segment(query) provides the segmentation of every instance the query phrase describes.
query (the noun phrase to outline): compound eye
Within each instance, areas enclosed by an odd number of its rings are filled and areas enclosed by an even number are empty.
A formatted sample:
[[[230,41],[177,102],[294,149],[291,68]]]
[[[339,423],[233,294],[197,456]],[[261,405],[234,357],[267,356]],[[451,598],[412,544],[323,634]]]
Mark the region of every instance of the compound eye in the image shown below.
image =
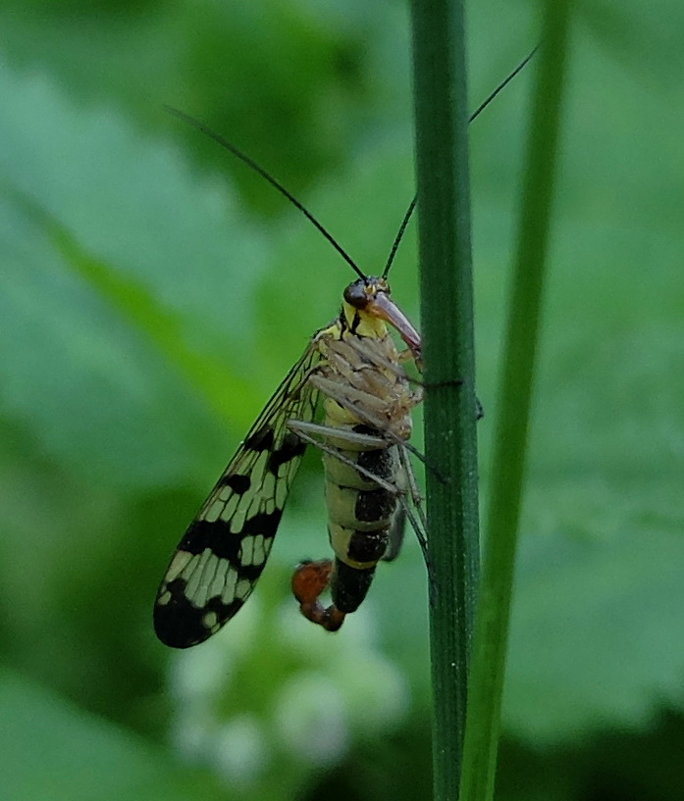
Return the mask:
[[[367,306],[372,296],[368,291],[368,287],[363,279],[359,279],[346,287],[344,294],[344,300],[354,308],[362,310]]]

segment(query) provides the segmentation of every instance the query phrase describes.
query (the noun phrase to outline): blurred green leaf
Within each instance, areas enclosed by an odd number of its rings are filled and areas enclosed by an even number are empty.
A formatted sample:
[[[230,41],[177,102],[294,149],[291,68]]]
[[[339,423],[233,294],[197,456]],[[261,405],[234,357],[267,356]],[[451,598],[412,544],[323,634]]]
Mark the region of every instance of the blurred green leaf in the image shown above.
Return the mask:
[[[622,730],[649,728],[661,706],[681,706],[681,667],[684,662],[684,643],[672,634],[677,628],[684,599],[680,568],[684,554],[681,533],[639,524],[605,539],[565,536],[527,538],[524,543],[519,581],[521,587],[513,625],[514,634],[509,658],[510,674],[506,697],[506,718],[512,733],[545,745],[558,740],[561,731],[564,739],[579,739],[608,726]],[[585,523],[587,533],[593,528],[589,515]]]
[[[209,187],[194,201],[188,169],[164,146],[147,144],[114,116],[78,110],[45,79],[14,77],[5,69],[0,78],[8,114],[0,122],[4,145],[0,159],[3,193],[0,197],[0,239],[7,288],[0,299],[5,326],[0,345],[9,380],[2,389],[5,412],[30,423],[32,430],[58,459],[136,487],[182,480],[193,468],[188,456],[206,454],[213,427],[206,401],[185,381],[199,370],[203,379],[213,370],[210,387],[216,405],[222,365],[225,397],[239,397],[251,409],[256,402],[239,375],[251,356],[248,329],[250,288],[259,274],[256,237],[244,237],[251,226],[243,219],[231,233],[225,194]],[[227,252],[245,267],[230,274],[222,267]],[[230,316],[225,314],[225,297],[233,296]],[[240,423],[239,406],[232,403],[231,411]],[[198,281],[195,264],[205,265]],[[167,360],[152,345],[159,342]]]
[[[343,7],[332,4],[323,8],[306,0],[285,4],[275,0],[261,0],[248,4],[217,4],[212,2],[132,3],[128,0],[101,0],[86,6],[74,2],[58,7],[49,2],[18,3],[8,0],[0,10],[4,48],[10,65],[21,68],[36,66],[54,75],[80,99],[89,102],[107,97],[109,106],[135,118],[143,129],[158,131],[166,126],[159,118],[159,107],[165,102],[197,115],[218,130],[229,130],[232,138],[245,147],[250,142],[255,156],[266,165],[280,165],[280,178],[295,191],[302,191],[318,173],[341,161],[365,123],[385,125],[388,113],[396,120],[397,108],[408,109],[408,97],[403,88],[377,78],[407,71],[408,57],[403,4],[386,3],[381,16],[368,9],[363,0],[347,0]],[[192,146],[191,158],[206,163],[212,171],[233,172],[246,197],[263,208],[278,209],[278,202],[265,186],[251,180],[240,166],[227,164],[223,154],[207,142],[197,142],[191,132],[176,127],[173,135]],[[367,47],[367,37],[374,39],[375,47]]]
[[[681,231],[671,205],[658,215],[644,201],[661,184],[657,171],[647,177],[642,164],[642,191],[638,197],[618,193],[606,207],[588,190],[589,213],[573,204],[565,207],[556,228],[552,275],[542,348],[542,369],[536,398],[520,567],[518,574],[507,689],[507,721],[517,735],[541,744],[578,737],[605,727],[636,728],[649,726],[660,703],[681,705],[680,679],[684,653],[673,612],[684,602],[674,566],[684,563],[684,502],[680,488],[684,433],[680,399],[684,396],[684,344],[681,336],[684,302],[680,273]],[[492,318],[501,289],[496,283],[497,266],[486,261],[480,274],[484,339],[481,352],[492,353],[497,335]],[[493,363],[485,358],[480,364],[481,396],[487,408]],[[659,143],[675,164],[681,156],[681,142],[675,146],[666,130]],[[603,171],[613,156],[607,149],[603,162],[597,145],[592,153]],[[483,435],[486,454],[490,432],[485,419]],[[478,252],[486,260],[489,249],[486,242]],[[575,170],[570,170],[566,185],[574,183]],[[497,221],[487,217],[487,229]],[[680,197],[677,215],[684,211]],[[629,227],[615,223],[629,219]]]
[[[137,737],[64,701],[49,691],[2,668],[0,672],[0,714],[3,724],[0,740],[0,771],[3,777],[3,796],[14,801],[35,801],[40,798],[56,801],[110,801],[114,799],[137,801],[182,801],[218,799],[227,797],[210,779],[181,765],[168,754]]]

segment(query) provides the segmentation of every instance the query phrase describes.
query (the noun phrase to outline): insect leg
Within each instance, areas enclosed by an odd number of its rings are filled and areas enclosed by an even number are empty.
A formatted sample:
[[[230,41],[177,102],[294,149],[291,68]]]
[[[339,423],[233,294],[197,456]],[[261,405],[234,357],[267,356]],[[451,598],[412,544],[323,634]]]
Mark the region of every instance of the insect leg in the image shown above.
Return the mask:
[[[368,396],[360,390],[348,388],[341,392],[337,383],[314,373],[310,380],[320,391],[337,402],[344,408],[352,412],[365,424],[381,431],[385,440],[402,447],[409,451],[431,471],[441,483],[447,483],[447,479],[435,468],[427,463],[423,454],[403,437],[393,431],[387,420],[380,415],[376,415],[369,411],[368,404],[353,401],[364,401]],[[416,400],[414,406],[420,401]]]
[[[385,437],[355,431],[308,421],[293,420],[288,421],[288,427],[299,435],[303,432],[332,438],[338,440],[342,440],[347,444],[357,446],[359,450],[368,450],[383,449],[387,447],[388,443]]]
[[[404,509],[401,504],[397,509],[391,524],[389,532],[389,539],[388,546],[381,560],[389,562],[394,560],[399,554],[404,541],[405,525],[407,517]]]
[[[415,532],[426,562],[428,561],[426,532],[427,525],[422,504],[422,499],[406,452],[408,443],[402,440],[398,441],[402,471],[406,477],[408,487],[402,487],[385,480],[344,456],[338,449],[312,436],[315,432],[323,436],[333,436],[339,440],[347,440],[356,444],[373,444],[383,442],[382,438],[377,438],[314,423],[290,420],[287,425],[304,441],[335,457],[342,462],[352,467],[365,477],[375,482],[383,488],[397,495],[404,513]],[[406,499],[407,491],[410,495],[411,503]],[[400,546],[393,553],[395,559]]]
[[[333,432],[336,439],[340,440],[345,439],[349,435],[350,441],[357,442],[356,436],[366,439],[377,439],[361,435],[356,435],[352,432],[345,432],[336,428],[328,427],[313,423],[304,423],[291,419],[286,425],[305,442],[314,446],[353,468],[366,478],[378,484],[381,488],[400,496],[405,491],[349,459],[338,449],[312,436],[313,433],[321,433],[321,435],[329,435]]]
[[[408,489],[410,497],[418,518],[414,515],[413,510],[409,504],[405,495],[399,497],[400,502],[409,521],[415,533],[422,551],[425,562],[429,572],[429,558],[426,531],[427,533],[427,522],[422,504],[422,498],[410,463],[403,448],[399,448],[399,459],[408,485]]]

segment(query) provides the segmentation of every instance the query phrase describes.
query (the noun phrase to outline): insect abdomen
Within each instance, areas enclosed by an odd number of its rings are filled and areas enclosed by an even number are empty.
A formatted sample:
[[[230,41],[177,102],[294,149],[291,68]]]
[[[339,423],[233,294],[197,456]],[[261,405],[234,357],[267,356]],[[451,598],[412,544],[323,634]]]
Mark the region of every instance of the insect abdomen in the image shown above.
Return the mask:
[[[336,567],[331,587],[333,602],[340,611],[353,612],[363,600],[370,585],[375,566],[387,550],[390,526],[397,508],[397,495],[357,470],[350,462],[358,464],[370,473],[384,479],[391,479],[395,472],[397,462],[396,445],[367,451],[344,450],[341,454],[346,462],[330,454],[324,454],[326,477],[326,497],[329,518],[328,529],[331,544],[336,556]]]

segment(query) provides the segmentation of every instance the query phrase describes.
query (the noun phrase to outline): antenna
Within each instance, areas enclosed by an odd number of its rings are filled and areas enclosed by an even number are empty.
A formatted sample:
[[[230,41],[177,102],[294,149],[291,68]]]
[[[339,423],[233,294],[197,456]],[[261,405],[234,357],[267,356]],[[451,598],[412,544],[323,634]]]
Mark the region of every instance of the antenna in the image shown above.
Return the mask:
[[[417,203],[417,193],[411,201],[406,212],[405,213],[397,233],[395,237],[383,272],[381,277],[386,278],[394,260],[397,251]]]
[[[266,180],[306,216],[309,220],[322,234],[342,257],[351,267],[360,278],[365,279],[365,275],[349,255],[330,233],[303,204],[278,181],[256,162],[219,134],[200,121],[185,113],[171,106],[164,105],[164,109],[170,114],[192,126],[212,139],[231,153]]]
[[[469,117],[469,123],[473,122],[480,114],[495,98],[522,70],[537,52],[539,45],[536,45],[533,49],[516,67],[486,98],[475,110]],[[386,278],[392,265],[400,243],[417,204],[417,193],[411,201],[406,211],[394,240],[383,272],[381,277]]]
[[[345,250],[332,235],[300,201],[276,179],[257,163],[229,141],[199,120],[173,107],[165,105],[164,109],[170,114],[195,128],[229,151],[237,158],[263,178],[292,203],[318,230],[342,257],[360,278],[364,279],[367,277]],[[469,122],[472,122],[525,66],[535,54],[539,46],[538,44],[527,56],[490,94],[470,116]],[[417,195],[415,195],[408,207],[392,245],[382,276],[386,278],[392,265],[400,243],[417,204]]]

